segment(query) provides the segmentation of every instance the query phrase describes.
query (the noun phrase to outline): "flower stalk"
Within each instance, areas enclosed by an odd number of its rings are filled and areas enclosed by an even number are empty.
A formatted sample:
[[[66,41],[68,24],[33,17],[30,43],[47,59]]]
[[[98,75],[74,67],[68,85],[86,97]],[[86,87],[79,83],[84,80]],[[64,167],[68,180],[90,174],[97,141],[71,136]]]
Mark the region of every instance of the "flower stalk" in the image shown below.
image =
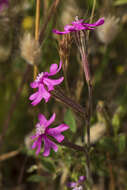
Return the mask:
[[[53,97],[59,100],[66,105],[72,109],[77,113],[79,113],[84,119],[84,115],[86,120],[87,115],[86,110],[83,108],[85,107],[83,107],[79,104],[75,102],[75,101],[70,98],[66,96],[64,92],[63,93],[59,87],[59,89],[55,88],[54,92],[53,90],[52,93]]]

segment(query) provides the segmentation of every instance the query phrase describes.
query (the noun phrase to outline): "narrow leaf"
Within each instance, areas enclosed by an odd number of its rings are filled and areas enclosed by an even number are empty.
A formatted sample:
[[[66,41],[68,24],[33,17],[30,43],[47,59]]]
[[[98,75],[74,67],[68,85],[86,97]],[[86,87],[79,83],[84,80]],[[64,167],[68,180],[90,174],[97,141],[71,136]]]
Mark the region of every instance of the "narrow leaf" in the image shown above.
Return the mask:
[[[64,122],[69,126],[71,131],[74,132],[76,131],[76,124],[75,117],[72,111],[68,109],[65,114],[64,118]]]

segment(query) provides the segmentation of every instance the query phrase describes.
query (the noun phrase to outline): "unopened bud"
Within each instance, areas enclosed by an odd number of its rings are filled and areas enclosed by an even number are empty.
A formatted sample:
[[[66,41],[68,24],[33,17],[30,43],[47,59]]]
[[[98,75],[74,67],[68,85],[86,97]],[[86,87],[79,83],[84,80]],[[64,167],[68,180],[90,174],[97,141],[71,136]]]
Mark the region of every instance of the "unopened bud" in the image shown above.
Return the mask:
[[[34,64],[38,64],[40,60],[41,56],[41,49],[38,41],[37,41],[32,37],[30,33],[26,33],[21,41],[20,46],[21,51],[21,55],[28,63],[32,65]]]

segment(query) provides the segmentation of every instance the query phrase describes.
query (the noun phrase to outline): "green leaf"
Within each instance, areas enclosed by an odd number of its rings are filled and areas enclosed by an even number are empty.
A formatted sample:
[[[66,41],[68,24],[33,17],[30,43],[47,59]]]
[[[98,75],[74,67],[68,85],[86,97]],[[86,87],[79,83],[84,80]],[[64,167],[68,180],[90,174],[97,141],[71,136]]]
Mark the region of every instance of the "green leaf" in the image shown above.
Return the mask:
[[[115,148],[115,145],[112,137],[104,137],[104,138],[100,140],[98,144],[99,144],[99,148],[106,152],[107,152],[107,151],[111,153],[114,152]]]
[[[65,114],[64,117],[64,122],[69,126],[71,131],[74,132],[76,131],[76,124],[75,117],[72,111],[68,109]]]
[[[123,134],[119,136],[118,139],[118,148],[120,153],[123,153],[125,151],[126,147],[126,136]]]
[[[120,105],[115,112],[112,119],[112,123],[115,136],[116,134],[117,136],[118,131],[119,131],[122,120],[122,119],[126,113],[124,107]]]
[[[55,168],[53,162],[49,161],[51,160],[46,159],[46,160],[41,156],[40,158],[42,162],[42,166],[48,171],[54,173],[55,172]]]
[[[116,6],[127,4],[127,0],[116,0],[114,3],[115,7]]]
[[[29,173],[31,173],[37,170],[37,165],[33,165],[26,171]]]
[[[28,182],[36,182],[36,183],[40,182],[44,180],[43,177],[36,174],[34,174],[29,177],[27,179]]]

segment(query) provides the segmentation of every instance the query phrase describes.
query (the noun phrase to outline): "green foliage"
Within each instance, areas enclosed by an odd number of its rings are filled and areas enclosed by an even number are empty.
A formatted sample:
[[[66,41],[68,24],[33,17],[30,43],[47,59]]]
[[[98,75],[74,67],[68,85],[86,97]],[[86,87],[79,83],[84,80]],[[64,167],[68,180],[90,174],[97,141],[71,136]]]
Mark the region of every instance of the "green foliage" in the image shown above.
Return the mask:
[[[70,109],[68,109],[65,114],[64,117],[64,122],[69,126],[71,131],[74,132],[76,131],[76,124],[75,117],[73,113]]]
[[[48,171],[52,173],[56,172],[55,171],[55,167],[54,164],[50,158],[49,159],[47,158],[43,158],[41,155],[40,158],[42,163],[42,167],[43,167]]]
[[[124,153],[125,150],[126,152],[127,142],[127,136],[125,134],[121,134],[117,137],[118,149],[120,153]]]
[[[99,141],[99,147],[98,148],[104,152],[108,152],[113,153],[115,149],[116,148],[114,143],[114,139],[110,137],[105,137]]]
[[[126,112],[123,106],[121,106],[123,105],[119,106],[113,116],[112,121],[113,129],[115,134],[117,134],[120,128],[121,123],[122,119],[124,116]]]
[[[116,6],[127,4],[127,0],[114,0],[114,3],[112,3]]]
[[[27,179],[28,182],[32,182],[37,183],[41,182],[45,180],[45,177],[40,176],[36,174],[34,174],[29,177]]]

